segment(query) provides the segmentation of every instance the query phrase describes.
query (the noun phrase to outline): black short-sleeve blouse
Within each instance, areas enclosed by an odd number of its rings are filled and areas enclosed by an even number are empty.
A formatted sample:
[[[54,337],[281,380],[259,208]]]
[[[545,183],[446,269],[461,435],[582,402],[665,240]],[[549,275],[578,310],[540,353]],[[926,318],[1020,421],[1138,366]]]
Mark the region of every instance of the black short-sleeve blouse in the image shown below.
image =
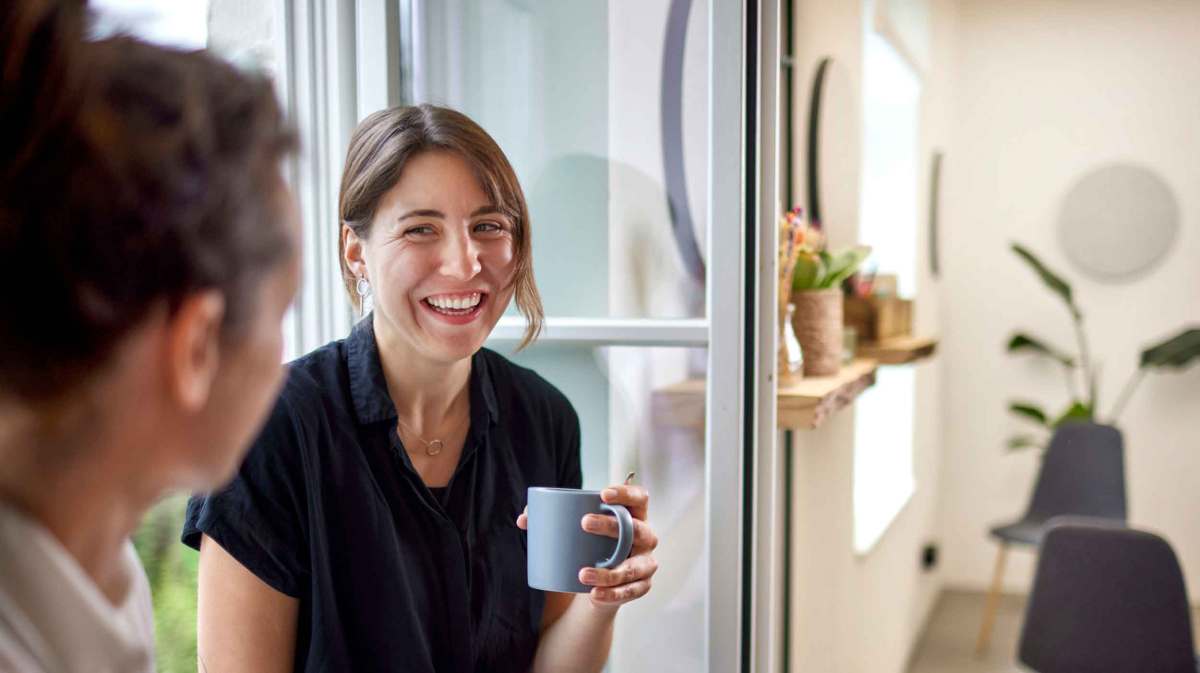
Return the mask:
[[[530,486],[581,487],[579,419],[567,398],[540,376],[485,348],[473,356],[470,380],[470,429],[459,464],[445,492],[435,495],[420,481],[395,431],[396,414],[385,383],[370,319],[357,324],[348,338],[334,342],[291,363],[284,389],[268,421],[232,482],[221,490],[191,498],[181,539],[195,549],[205,533],[272,588],[300,600],[295,671],[379,671],[423,673],[528,671],[537,646],[544,595],[526,585],[526,536],[515,525]]]

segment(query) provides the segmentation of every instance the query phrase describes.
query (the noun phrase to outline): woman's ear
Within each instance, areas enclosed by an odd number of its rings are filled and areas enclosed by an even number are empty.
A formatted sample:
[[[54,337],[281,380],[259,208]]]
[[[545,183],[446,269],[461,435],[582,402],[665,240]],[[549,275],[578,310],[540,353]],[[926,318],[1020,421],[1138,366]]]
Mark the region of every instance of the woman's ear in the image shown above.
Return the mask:
[[[341,230],[343,255],[347,267],[356,278],[368,278],[364,240],[357,235],[349,226],[343,225]]]
[[[225,309],[225,297],[215,289],[193,293],[185,298],[168,322],[167,357],[168,392],[182,408],[191,412],[198,411],[208,404],[220,362],[220,338]]]

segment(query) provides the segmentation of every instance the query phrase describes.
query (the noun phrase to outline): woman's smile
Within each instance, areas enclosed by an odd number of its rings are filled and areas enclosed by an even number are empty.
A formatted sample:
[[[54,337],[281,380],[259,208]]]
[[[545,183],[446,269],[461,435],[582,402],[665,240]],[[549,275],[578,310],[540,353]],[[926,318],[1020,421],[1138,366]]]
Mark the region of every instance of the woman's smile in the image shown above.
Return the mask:
[[[473,322],[481,315],[490,295],[481,291],[449,293],[430,295],[419,302],[424,310],[438,319],[450,325],[465,325]]]

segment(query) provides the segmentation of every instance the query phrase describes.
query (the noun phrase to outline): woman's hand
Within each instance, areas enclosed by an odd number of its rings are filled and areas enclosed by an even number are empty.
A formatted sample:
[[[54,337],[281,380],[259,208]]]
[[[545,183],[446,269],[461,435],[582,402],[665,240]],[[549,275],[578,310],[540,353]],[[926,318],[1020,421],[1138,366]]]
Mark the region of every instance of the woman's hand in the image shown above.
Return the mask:
[[[579,572],[579,581],[593,587],[589,595],[593,605],[600,608],[613,610],[648,593],[651,587],[651,579],[659,567],[652,553],[658,544],[658,539],[647,520],[649,495],[643,487],[634,485],[614,485],[604,489],[600,495],[605,503],[623,505],[628,509],[634,521],[634,540],[630,555],[626,560],[613,569],[585,568]],[[618,538],[618,525],[615,517],[609,515],[589,514],[582,519],[582,526],[585,531],[613,538]]]
[[[604,503],[623,505],[628,509],[634,521],[634,540],[630,555],[626,560],[613,569],[583,568],[579,574],[579,582],[592,587],[589,597],[594,607],[614,611],[622,605],[645,595],[651,589],[651,579],[659,567],[652,554],[658,543],[658,538],[647,520],[649,495],[643,487],[634,485],[614,485],[604,489],[600,495]],[[581,520],[581,527],[587,532],[614,538],[618,538],[618,526],[614,516],[600,514],[588,514]],[[528,522],[527,509],[517,519],[518,527],[526,531]]]

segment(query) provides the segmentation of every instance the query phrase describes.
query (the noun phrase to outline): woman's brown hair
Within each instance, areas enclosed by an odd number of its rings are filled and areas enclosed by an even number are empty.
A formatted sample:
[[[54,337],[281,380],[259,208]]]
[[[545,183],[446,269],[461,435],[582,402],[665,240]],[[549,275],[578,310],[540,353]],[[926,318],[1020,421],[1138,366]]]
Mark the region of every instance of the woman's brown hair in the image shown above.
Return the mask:
[[[295,254],[281,206],[279,161],[296,145],[267,79],[238,71],[205,52],[182,52],[123,37],[92,42],[84,40],[84,5],[79,0],[24,0],[0,4],[0,211],[0,393],[31,404],[56,399],[85,381],[107,360],[117,344],[158,305],[174,311],[191,292],[214,289],[223,293],[226,310],[221,337],[234,340],[254,309],[255,290],[269,271]]]
[[[526,318],[527,326],[520,349],[536,339],[542,328],[543,309],[533,276],[529,210],[515,172],[497,143],[474,121],[453,109],[424,105],[388,108],[372,114],[360,123],[351,137],[342,179],[339,200],[340,225],[348,226],[360,239],[369,237],[373,218],[384,195],[396,185],[407,162],[421,152],[433,150],[451,151],[461,156],[472,168],[485,194],[513,223],[514,254],[516,265],[512,281],[517,307]],[[347,266],[344,256],[344,240],[339,235],[339,260],[347,293],[357,307],[360,303],[355,288],[357,280]]]

